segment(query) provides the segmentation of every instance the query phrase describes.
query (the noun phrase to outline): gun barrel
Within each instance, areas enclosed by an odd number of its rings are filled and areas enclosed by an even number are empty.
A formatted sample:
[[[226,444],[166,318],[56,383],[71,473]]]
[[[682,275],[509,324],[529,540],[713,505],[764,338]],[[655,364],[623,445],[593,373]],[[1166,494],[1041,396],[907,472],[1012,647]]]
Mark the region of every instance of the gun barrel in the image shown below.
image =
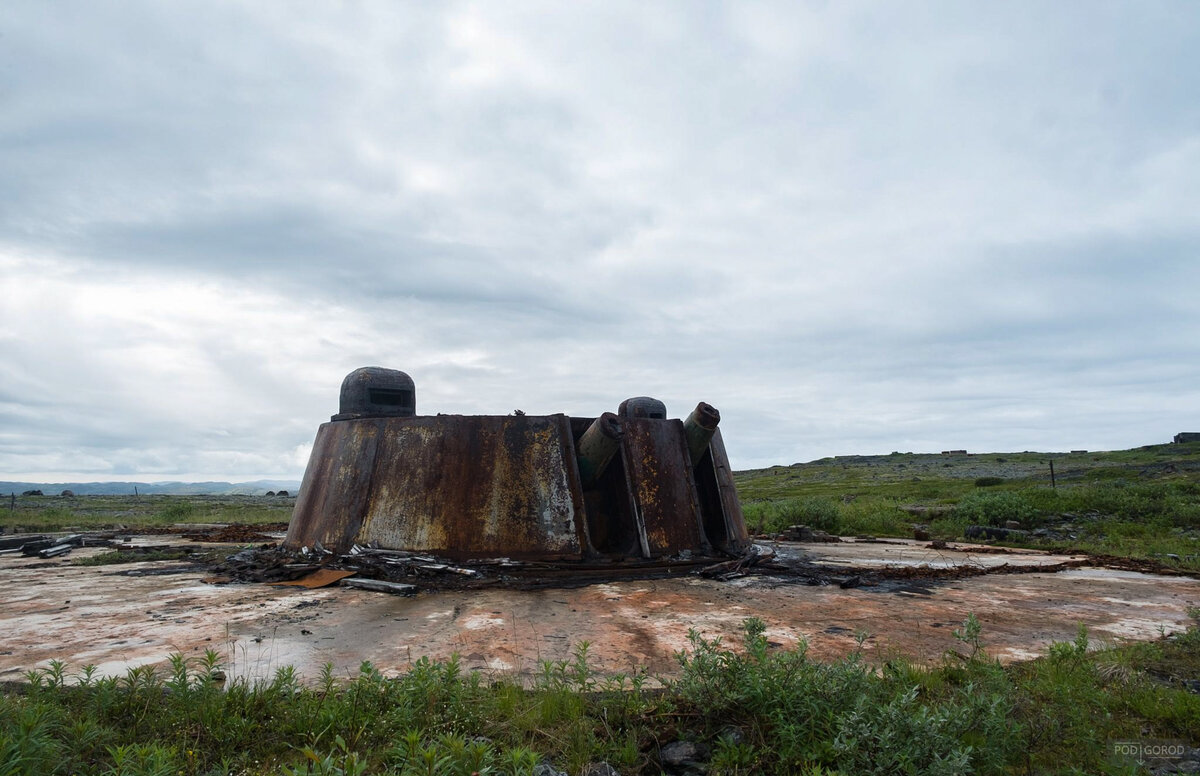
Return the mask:
[[[594,485],[601,477],[617,451],[624,432],[620,420],[614,413],[605,412],[592,423],[580,438],[577,447],[577,459],[583,488],[588,488]]]
[[[684,422],[684,429],[689,452],[693,466],[697,465],[709,445],[720,420],[720,414],[718,410],[705,402],[700,402]]]

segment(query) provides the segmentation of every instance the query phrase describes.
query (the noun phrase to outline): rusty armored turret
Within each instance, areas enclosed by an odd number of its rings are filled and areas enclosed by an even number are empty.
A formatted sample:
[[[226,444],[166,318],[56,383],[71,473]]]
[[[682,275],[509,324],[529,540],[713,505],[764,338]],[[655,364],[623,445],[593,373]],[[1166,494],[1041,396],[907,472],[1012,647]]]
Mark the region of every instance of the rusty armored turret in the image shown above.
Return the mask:
[[[740,553],[749,543],[714,407],[701,402],[685,420],[667,419],[664,403],[648,397],[631,398],[597,418],[573,418],[562,415],[416,415],[414,381],[404,372],[368,366],[351,372],[342,383],[339,412],[319,427],[284,545],[293,549],[320,545],[343,553],[356,543],[462,559],[502,557],[567,561],[659,559]]]

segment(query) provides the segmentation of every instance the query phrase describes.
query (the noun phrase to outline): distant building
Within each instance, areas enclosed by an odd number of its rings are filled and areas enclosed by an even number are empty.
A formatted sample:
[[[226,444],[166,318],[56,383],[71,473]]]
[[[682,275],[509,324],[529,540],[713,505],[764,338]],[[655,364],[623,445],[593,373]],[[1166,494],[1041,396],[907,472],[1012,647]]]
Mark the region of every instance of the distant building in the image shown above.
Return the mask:
[[[1174,436],[1174,442],[1179,444],[1191,442],[1200,442],[1200,432],[1180,432]]]

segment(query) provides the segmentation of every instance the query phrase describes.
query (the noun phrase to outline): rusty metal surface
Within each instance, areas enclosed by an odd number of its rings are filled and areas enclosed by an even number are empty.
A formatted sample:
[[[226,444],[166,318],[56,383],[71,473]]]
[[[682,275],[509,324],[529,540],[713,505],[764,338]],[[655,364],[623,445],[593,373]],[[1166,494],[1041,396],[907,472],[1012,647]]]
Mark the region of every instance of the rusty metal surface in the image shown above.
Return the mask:
[[[356,537],[360,545],[375,542],[384,547],[426,551],[451,558],[502,556],[516,557],[581,558],[588,550],[570,424],[565,416],[445,416],[376,421],[379,434],[373,474],[362,525]]]
[[[322,568],[296,580],[269,583],[278,586],[291,586],[315,589],[331,586],[348,577],[352,576],[357,572]]]
[[[700,402],[692,412],[684,421],[684,428],[690,459],[694,465],[700,462],[710,443],[720,421],[720,414],[715,408],[704,402]]]
[[[611,413],[604,413],[592,423],[576,442],[577,458],[581,481],[584,488],[593,487],[601,477],[614,456],[618,452],[623,430],[617,415]]]
[[[632,491],[640,526],[644,530],[645,550],[648,557],[662,557],[687,552],[709,552],[711,548],[702,530],[700,512],[683,425],[680,420],[655,420],[640,418],[626,418],[623,423],[625,432],[622,442],[622,457]]]
[[[300,489],[284,544],[290,547],[312,547],[317,542],[332,548],[349,548],[361,526],[369,495],[380,426],[380,421],[361,420],[330,422],[320,426]],[[409,422],[398,419],[392,422]]]
[[[749,545],[750,541],[737,493],[732,470],[724,444],[720,429],[716,429],[709,446],[710,456],[719,493],[719,500],[726,533],[724,550],[731,552],[737,552]]]
[[[590,419],[561,416],[461,416],[457,415],[415,416],[415,385],[407,373],[368,366],[352,372],[343,380],[340,413],[319,428],[284,547],[345,552],[354,544],[430,553],[454,559],[508,557],[554,560],[604,558],[611,560],[664,559],[685,560],[690,556],[741,551],[746,533],[723,446],[713,442],[720,413],[702,401],[686,422],[665,419],[665,404],[646,396],[622,401],[618,412]],[[632,434],[623,438],[627,421]]]

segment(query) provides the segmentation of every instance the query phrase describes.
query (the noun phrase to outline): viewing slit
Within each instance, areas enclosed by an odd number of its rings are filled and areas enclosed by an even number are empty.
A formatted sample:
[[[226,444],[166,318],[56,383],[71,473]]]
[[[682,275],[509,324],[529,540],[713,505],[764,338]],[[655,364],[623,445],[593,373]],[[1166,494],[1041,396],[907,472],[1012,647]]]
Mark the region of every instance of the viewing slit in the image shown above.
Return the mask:
[[[407,406],[412,404],[413,400],[411,391],[392,389],[385,389],[373,388],[369,390],[369,401],[373,404],[392,406]]]

